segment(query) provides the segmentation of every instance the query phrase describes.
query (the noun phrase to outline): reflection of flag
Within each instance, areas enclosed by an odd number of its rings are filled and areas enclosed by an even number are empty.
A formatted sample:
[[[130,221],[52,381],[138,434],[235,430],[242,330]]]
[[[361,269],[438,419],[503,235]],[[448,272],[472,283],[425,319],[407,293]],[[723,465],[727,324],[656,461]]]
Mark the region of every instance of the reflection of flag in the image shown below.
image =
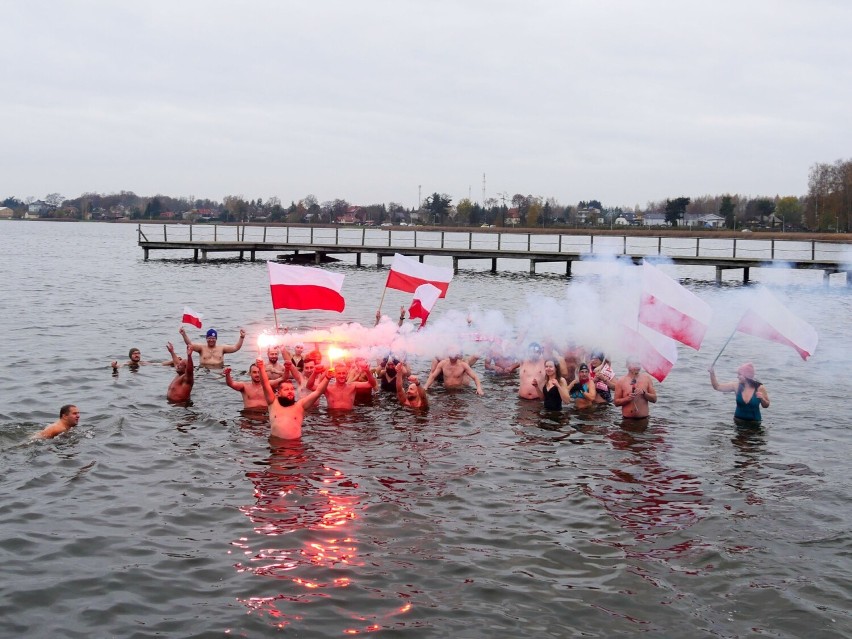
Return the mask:
[[[646,262],[643,266],[639,322],[698,351],[708,326],[712,312],[710,306],[677,282],[655,267]]]
[[[743,316],[737,326],[738,331],[783,344],[794,348],[804,360],[814,353],[818,340],[817,332],[812,326],[792,313],[773,295],[767,289],[759,289],[757,296]]]
[[[314,268],[279,264],[275,262],[267,262],[269,273],[273,309],[285,309],[308,310],[315,309],[342,312],[346,302],[340,293],[345,275]]]
[[[185,305],[183,313],[182,323],[190,324],[198,328],[202,328],[202,322],[203,316],[199,313],[194,312],[192,309]]]
[[[428,283],[440,289],[440,297],[445,297],[449,284],[453,277],[452,269],[423,264],[416,260],[399,254],[395,254],[385,287],[407,292],[414,293],[418,286]]]
[[[622,329],[622,348],[628,355],[639,359],[644,369],[652,376],[662,383],[677,361],[677,351],[676,342],[665,336],[639,325],[635,330],[624,325]]]
[[[413,301],[409,309],[409,318],[413,319],[417,318],[421,319],[421,327],[425,324],[431,310],[441,294],[441,289],[428,283],[418,286],[414,293]]]

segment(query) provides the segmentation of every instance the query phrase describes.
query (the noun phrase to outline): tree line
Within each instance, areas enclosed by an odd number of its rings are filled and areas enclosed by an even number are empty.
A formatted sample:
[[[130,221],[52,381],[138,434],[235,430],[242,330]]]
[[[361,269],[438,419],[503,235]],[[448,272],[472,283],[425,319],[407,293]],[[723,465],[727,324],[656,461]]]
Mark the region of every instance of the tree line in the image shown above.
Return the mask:
[[[852,160],[838,160],[833,163],[817,163],[810,168],[807,195],[796,196],[752,197],[737,194],[707,195],[696,197],[679,196],[632,207],[606,207],[597,199],[581,200],[575,205],[562,205],[554,197],[506,192],[485,199],[482,203],[464,197],[455,203],[449,194],[435,192],[426,197],[419,207],[408,208],[397,202],[355,206],[342,198],[321,202],[312,194],[284,206],[278,197],[248,199],[241,195],[227,195],[220,201],[190,196],[177,198],[166,195],[142,196],[127,190],[112,194],[85,193],[75,198],[65,198],[57,193],[47,194],[44,199],[7,197],[1,205],[12,209],[14,217],[24,217],[35,202],[44,204],[39,215],[52,218],[157,220],[176,219],[192,221],[316,223],[398,224],[402,223],[471,226],[491,225],[500,227],[609,226],[616,224],[645,224],[645,218],[653,214],[669,225],[677,226],[701,216],[721,216],[723,226],[733,229],[755,226],[766,226],[817,231],[848,231],[852,220]]]

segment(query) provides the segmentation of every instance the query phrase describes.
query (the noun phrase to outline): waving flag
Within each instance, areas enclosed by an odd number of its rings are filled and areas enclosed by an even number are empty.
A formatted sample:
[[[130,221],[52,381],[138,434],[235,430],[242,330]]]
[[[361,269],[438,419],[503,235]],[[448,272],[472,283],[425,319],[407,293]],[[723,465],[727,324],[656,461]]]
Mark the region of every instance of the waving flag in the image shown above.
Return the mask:
[[[695,349],[699,350],[710,321],[712,313],[710,306],[687,289],[655,267],[647,263],[643,263],[641,296],[639,314],[639,322],[660,333]]]
[[[345,275],[314,268],[281,264],[269,261],[268,266],[273,309],[322,310],[342,312],[345,307],[345,301],[340,293]]]
[[[423,264],[416,260],[397,253],[394,257],[385,287],[407,292],[414,293],[419,285],[428,283],[440,289],[440,298],[445,297],[449,284],[453,277],[452,269]]]
[[[628,356],[636,357],[641,363],[644,369],[652,376],[661,382],[665,379],[676,363],[678,355],[675,341],[661,334],[646,328],[640,324],[635,329],[627,326],[622,326],[622,347]]]
[[[773,295],[766,289],[759,289],[756,297],[737,325],[737,330],[741,332],[789,346],[795,349],[805,361],[813,354],[818,343],[818,335],[813,326],[793,314]]]
[[[409,309],[409,318],[413,319],[417,318],[421,319],[421,328],[425,323],[431,311],[441,294],[441,289],[429,283],[418,286],[414,293],[413,301]]]
[[[194,326],[198,328],[202,328],[202,322],[203,316],[199,313],[197,313],[187,306],[185,306],[183,312],[182,323],[189,324]]]

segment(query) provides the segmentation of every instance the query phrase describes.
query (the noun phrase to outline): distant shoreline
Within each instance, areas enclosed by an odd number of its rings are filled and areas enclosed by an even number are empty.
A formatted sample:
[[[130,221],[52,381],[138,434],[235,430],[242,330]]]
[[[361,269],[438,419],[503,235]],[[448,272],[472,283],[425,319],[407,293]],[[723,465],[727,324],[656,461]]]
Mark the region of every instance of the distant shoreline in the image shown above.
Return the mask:
[[[571,235],[653,237],[677,237],[692,238],[698,236],[707,238],[753,240],[809,240],[840,242],[845,243],[852,242],[852,233],[841,233],[798,231],[784,231],[758,230],[745,232],[731,229],[675,228],[656,227],[648,228],[626,227],[610,229],[583,227],[554,226],[543,228],[485,227],[475,226],[394,226],[381,228],[383,230],[406,231],[458,232],[548,235],[558,234]],[[194,223],[172,220],[81,220],[70,218],[41,218],[37,219],[5,218],[0,221],[43,222],[75,222],[105,224],[121,224],[218,226],[232,227],[236,226],[263,227],[326,228],[362,228],[380,230],[380,227],[343,224],[313,224],[279,222],[267,223],[240,223],[232,222],[222,223],[216,222]]]

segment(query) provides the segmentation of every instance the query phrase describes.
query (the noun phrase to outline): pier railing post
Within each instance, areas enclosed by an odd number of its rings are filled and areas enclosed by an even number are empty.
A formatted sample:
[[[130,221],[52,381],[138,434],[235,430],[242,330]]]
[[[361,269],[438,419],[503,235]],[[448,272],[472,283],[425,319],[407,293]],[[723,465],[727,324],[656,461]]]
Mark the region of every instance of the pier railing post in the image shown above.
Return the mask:
[[[193,224],[190,224],[189,229],[189,241],[192,242],[193,240]]]
[[[699,257],[700,253],[700,238],[697,237],[696,240],[696,252],[695,256],[698,257]]]
[[[559,233],[558,240],[558,252],[562,253],[562,244],[563,236],[560,234]]]
[[[167,225],[165,224],[163,224],[164,238],[164,242],[168,242],[167,233]]]
[[[392,244],[392,233],[389,229],[388,234],[388,242],[387,246],[390,247]]]
[[[662,254],[662,236],[659,236],[658,239],[658,256],[661,256]]]
[[[267,227],[268,226],[264,225],[263,230],[263,240],[261,240],[265,243],[266,241],[267,231]]]
[[[527,235],[527,252],[530,252],[531,250],[531,235],[529,232]]]
[[[468,250],[471,250],[472,248],[472,232],[469,232],[469,239],[468,246]]]
[[[594,255],[594,235],[590,235],[590,254]]]
[[[735,258],[736,258],[737,240],[738,239],[734,238],[733,243],[733,252],[732,257]]]
[[[770,256],[774,261],[775,257],[775,241],[773,238],[771,241],[771,252]]]
[[[314,228],[312,225],[310,228],[310,237],[309,242],[312,246],[314,242]]]
[[[816,242],[812,240],[812,252],[811,250],[812,258],[811,256],[812,261],[815,261],[815,246]]]
[[[445,232],[443,231],[441,231],[441,239],[440,248],[443,249],[444,247]]]
[[[218,241],[217,240],[217,238],[218,224],[214,224],[214,242]]]
[[[339,245],[339,227],[335,227],[335,245]]]
[[[626,234],[623,238],[623,255],[627,255],[627,237]]]
[[[365,231],[366,229],[362,227],[361,231],[361,246],[364,247],[365,245],[366,240],[365,239]]]

